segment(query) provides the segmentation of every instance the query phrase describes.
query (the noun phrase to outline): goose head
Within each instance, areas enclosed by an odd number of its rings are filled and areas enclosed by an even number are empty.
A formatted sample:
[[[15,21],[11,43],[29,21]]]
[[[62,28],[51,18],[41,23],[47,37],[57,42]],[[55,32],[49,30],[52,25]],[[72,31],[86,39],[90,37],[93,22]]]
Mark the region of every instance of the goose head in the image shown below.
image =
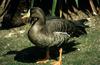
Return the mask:
[[[32,23],[32,25],[36,24],[40,25],[44,25],[46,20],[45,19],[45,15],[42,9],[38,7],[35,7],[31,9],[30,12],[30,16],[31,20],[30,18],[30,23]]]
[[[35,7],[31,9],[30,12],[30,20],[29,21],[31,25],[30,31],[35,31],[34,32],[35,33],[40,33],[44,32],[45,27],[46,23],[46,18],[44,13],[42,9],[38,7]],[[32,33],[33,33],[33,32],[32,32]]]

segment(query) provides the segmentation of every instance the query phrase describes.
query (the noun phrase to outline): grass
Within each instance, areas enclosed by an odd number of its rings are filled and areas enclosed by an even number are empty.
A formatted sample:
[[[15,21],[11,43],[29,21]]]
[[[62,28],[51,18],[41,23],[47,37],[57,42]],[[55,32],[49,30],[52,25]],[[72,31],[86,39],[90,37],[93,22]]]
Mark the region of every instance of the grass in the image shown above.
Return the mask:
[[[21,27],[8,30],[0,30],[0,65],[42,65],[40,64],[36,64],[35,62],[37,58],[36,56],[39,56],[39,58],[44,55],[42,54],[43,55],[37,54],[42,52],[43,52],[43,51],[37,48],[29,41],[27,36],[27,32],[29,28],[29,25],[25,25],[27,26],[23,26]],[[75,51],[68,50],[70,51],[68,52],[63,54],[63,65],[99,65],[100,63],[100,35],[99,37],[100,32],[100,28],[99,24],[100,26],[99,22],[95,27],[91,27],[87,29],[88,34],[75,39],[76,41],[80,43],[81,44],[78,44],[74,46],[73,45],[73,49],[75,49]],[[11,35],[13,36],[10,37],[8,37],[6,36],[10,33],[16,33]],[[20,31],[21,30],[25,30],[25,32],[23,33],[16,32],[16,31]],[[50,61],[49,63],[43,65],[50,65]]]

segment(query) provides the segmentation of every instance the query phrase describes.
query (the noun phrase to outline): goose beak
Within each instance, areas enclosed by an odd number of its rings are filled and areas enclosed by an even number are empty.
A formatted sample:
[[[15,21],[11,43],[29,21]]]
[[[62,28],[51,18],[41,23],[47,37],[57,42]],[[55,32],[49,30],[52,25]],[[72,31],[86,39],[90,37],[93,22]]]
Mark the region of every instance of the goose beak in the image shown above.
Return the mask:
[[[20,18],[23,19],[30,18],[30,8],[27,13],[26,13]]]

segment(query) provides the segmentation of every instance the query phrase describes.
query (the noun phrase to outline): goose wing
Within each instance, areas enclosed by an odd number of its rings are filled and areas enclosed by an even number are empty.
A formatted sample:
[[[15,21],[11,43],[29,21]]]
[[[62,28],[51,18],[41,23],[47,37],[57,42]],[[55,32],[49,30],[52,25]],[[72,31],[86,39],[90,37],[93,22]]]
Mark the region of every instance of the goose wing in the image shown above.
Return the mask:
[[[65,35],[65,32],[73,37],[80,37],[78,36],[86,34],[86,32],[85,28],[87,27],[84,23],[86,20],[87,22],[87,19],[75,20],[76,21],[72,20],[58,19],[51,19],[46,21],[46,25],[48,32],[64,32]]]

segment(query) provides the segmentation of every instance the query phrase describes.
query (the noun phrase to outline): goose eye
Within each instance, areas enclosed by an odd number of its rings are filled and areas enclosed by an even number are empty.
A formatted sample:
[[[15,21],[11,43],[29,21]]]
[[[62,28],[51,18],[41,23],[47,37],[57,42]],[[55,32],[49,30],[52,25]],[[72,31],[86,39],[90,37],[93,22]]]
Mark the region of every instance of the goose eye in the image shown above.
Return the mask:
[[[37,21],[39,19],[36,17],[32,17],[31,20],[33,21]]]
[[[30,17],[29,22],[30,24],[34,24],[36,22],[38,22],[36,21],[40,18],[34,17]]]

